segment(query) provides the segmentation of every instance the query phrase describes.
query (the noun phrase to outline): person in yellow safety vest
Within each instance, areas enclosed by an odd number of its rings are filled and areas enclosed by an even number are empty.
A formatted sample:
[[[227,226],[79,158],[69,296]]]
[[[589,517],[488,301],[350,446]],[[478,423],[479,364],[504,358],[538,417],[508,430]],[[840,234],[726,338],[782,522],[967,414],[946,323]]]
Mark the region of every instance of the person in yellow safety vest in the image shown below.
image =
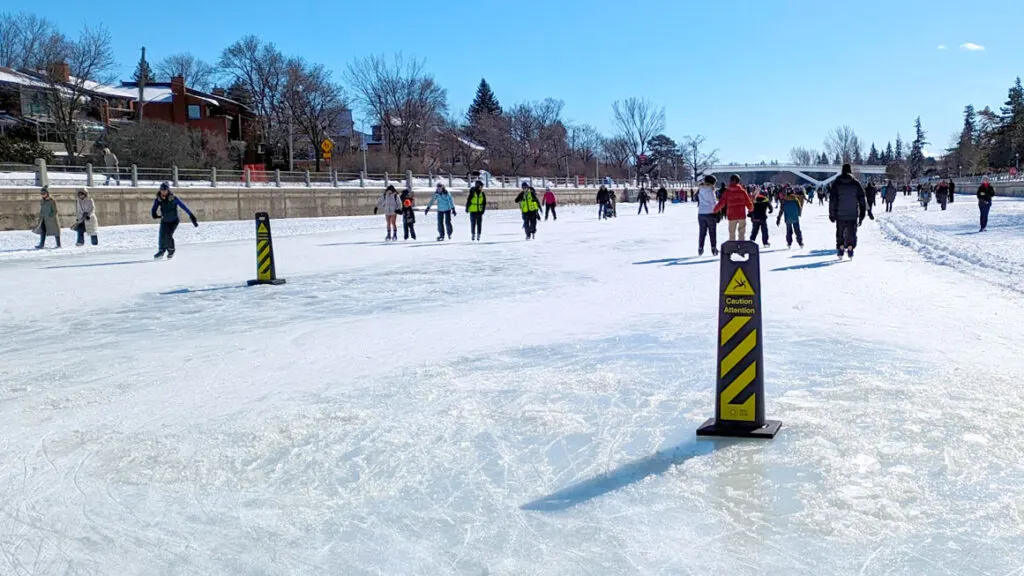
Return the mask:
[[[535,239],[537,225],[540,215],[540,202],[534,189],[527,183],[523,181],[521,193],[515,198],[515,202],[519,204],[522,215],[527,240]]]
[[[477,241],[481,240],[483,215],[486,210],[486,196],[484,192],[484,185],[478,179],[470,190],[467,198],[466,211],[470,216],[472,240]]]

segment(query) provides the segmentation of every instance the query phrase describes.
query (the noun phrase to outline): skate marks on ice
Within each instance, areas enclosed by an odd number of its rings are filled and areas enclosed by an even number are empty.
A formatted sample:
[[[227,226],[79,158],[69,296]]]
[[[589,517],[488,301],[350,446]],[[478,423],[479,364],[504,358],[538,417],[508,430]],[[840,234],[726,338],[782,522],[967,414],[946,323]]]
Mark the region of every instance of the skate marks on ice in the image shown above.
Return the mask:
[[[771,272],[776,272],[800,270],[807,270],[824,268],[843,263],[852,262],[852,260],[846,259],[841,260],[835,257],[835,251],[833,251],[833,256],[831,259],[822,261],[776,268],[772,269]]]
[[[153,258],[125,261],[103,262],[88,263],[78,264],[69,264],[44,267],[46,269],[61,269],[84,268],[88,268],[112,266],[117,266],[152,263],[159,261]]]

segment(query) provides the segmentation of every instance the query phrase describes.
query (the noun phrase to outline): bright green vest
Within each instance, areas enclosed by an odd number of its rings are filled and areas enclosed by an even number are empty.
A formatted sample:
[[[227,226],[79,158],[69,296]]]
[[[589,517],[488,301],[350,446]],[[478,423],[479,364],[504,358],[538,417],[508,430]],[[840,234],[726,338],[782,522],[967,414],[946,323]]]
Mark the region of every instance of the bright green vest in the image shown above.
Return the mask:
[[[471,213],[478,213],[483,211],[484,193],[481,191],[470,192],[470,202],[468,210]]]
[[[534,193],[532,191],[528,191],[524,193],[524,197],[520,204],[521,209],[522,213],[527,213],[537,211],[539,211],[539,206],[535,199]]]

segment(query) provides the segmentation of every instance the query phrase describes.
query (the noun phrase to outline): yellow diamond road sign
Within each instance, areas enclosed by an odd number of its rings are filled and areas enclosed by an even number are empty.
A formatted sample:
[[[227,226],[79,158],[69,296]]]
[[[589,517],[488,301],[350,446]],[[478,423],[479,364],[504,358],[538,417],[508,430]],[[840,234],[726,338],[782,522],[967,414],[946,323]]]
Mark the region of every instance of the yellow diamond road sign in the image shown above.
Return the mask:
[[[333,143],[328,139],[324,139],[321,143],[320,147],[322,151],[325,155],[330,155],[333,150]]]

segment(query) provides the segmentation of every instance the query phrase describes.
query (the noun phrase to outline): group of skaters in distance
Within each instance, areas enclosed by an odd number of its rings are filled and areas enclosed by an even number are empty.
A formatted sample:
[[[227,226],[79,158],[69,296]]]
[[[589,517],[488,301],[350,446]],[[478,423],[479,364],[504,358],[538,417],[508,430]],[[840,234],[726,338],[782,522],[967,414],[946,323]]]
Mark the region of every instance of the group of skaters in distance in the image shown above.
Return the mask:
[[[415,198],[408,188],[399,193],[393,185],[389,185],[374,207],[374,214],[384,213],[387,228],[386,242],[398,241],[397,217],[401,214],[403,221],[404,240],[416,240],[415,221]],[[535,239],[542,206],[544,207],[544,221],[550,217],[557,221],[557,200],[550,187],[546,187],[542,203],[535,190],[530,184],[523,182],[519,193],[514,200],[521,213],[526,240]],[[434,193],[424,210],[424,215],[429,215],[431,208],[436,208],[438,241],[451,240],[454,229],[452,219],[457,215],[454,198],[443,184],[438,183]],[[470,189],[466,200],[465,211],[470,217],[471,241],[481,241],[482,237],[484,215],[487,209],[487,199],[483,182],[478,180]]]
[[[830,221],[836,224],[836,251],[839,258],[852,258],[857,244],[857,230],[866,217],[874,219],[873,210],[878,193],[890,213],[898,193],[911,194],[910,185],[898,186],[889,180],[879,192],[872,183],[865,188],[854,178],[850,164],[844,164],[840,175],[828,186],[752,185],[746,188],[735,173],[716,190],[716,178],[708,174],[692,196],[698,207],[698,254],[703,256],[706,241],[710,240],[711,254],[718,256],[717,225],[724,219],[728,220],[729,240],[746,240],[746,220],[750,218],[753,228],[749,241],[756,241],[759,234],[763,247],[769,247],[769,215],[777,212],[776,225],[786,224],[786,246],[791,249],[794,239],[802,249],[804,242],[800,221],[804,206],[818,194],[820,205],[828,200]],[[174,233],[180,222],[179,208],[187,214],[193,226],[198,227],[198,220],[184,202],[173,194],[168,183],[162,182],[150,210],[152,218],[160,220],[156,259],[175,257]],[[387,241],[398,241],[397,217],[402,215],[404,238],[416,240],[415,198],[407,188],[400,194],[390,184],[373,209],[375,214],[382,211],[386,218]],[[526,240],[535,239],[543,205],[545,222],[550,217],[557,221],[557,197],[547,186],[542,201],[529,183],[523,181],[520,193],[513,199],[520,211]],[[87,234],[93,246],[98,246],[98,217],[87,187],[76,190],[76,221],[71,227],[77,234],[76,246],[83,246]],[[44,248],[47,237],[54,237],[57,249],[61,247],[61,224],[56,202],[45,185],[41,190],[39,217],[33,232],[39,235],[38,249]],[[456,216],[455,200],[443,184],[439,183],[423,214],[436,207],[438,241],[451,240],[453,231],[452,218]],[[465,210],[469,215],[472,241],[481,241],[487,200],[483,182],[477,180],[467,195]],[[936,184],[924,183],[918,184],[918,199],[926,211],[933,192],[943,210],[954,200],[955,182],[948,180]],[[976,193],[980,212],[980,232],[985,232],[995,191],[988,178],[984,178]],[[615,192],[602,185],[597,193],[598,219],[616,218]],[[655,193],[659,213],[663,213],[670,193],[662,185]],[[638,193],[638,214],[649,213],[647,206],[650,196],[644,187]],[[682,190],[680,200],[690,200]]]

